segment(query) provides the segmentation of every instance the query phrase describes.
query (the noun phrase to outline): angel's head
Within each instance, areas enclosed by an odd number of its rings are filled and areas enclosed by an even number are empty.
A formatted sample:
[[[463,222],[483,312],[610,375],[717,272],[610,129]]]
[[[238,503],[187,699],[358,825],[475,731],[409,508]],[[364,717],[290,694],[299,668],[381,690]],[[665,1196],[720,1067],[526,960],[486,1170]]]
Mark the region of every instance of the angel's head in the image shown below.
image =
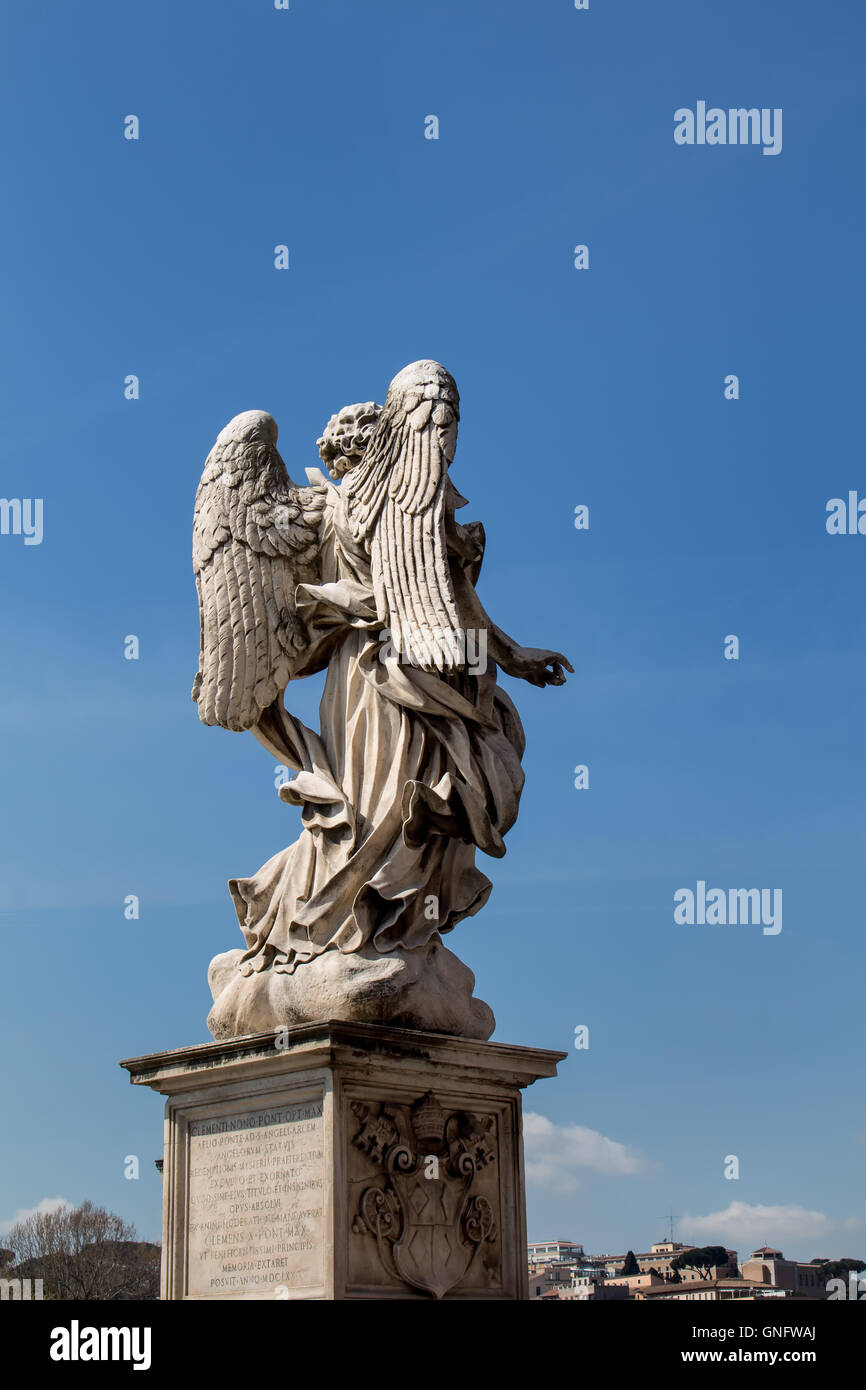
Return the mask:
[[[439,362],[423,358],[406,366],[391,380],[386,399],[386,407],[396,414],[408,416],[430,402],[433,408],[427,405],[425,419],[431,420],[437,431],[443,453],[449,464],[455,453],[459,418],[459,393],[454,378]]]
[[[382,408],[373,401],[345,406],[330,419],[317,443],[320,456],[332,478],[338,479],[357,465],[362,459],[374,430]]]
[[[388,389],[388,396],[417,396],[419,404],[422,399],[448,399],[455,408],[459,410],[459,394],[455,380],[443,365],[431,359],[423,359],[406,365],[392,380]]]

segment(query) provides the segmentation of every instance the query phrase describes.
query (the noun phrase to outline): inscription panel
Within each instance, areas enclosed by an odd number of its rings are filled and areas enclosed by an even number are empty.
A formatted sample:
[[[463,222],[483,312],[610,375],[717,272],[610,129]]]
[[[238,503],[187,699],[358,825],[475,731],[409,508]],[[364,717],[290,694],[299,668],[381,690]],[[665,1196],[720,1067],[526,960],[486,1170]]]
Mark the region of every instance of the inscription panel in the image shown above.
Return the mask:
[[[274,1296],[277,1289],[288,1298],[293,1290],[321,1290],[324,1281],[323,1254],[324,1219],[322,1098],[190,1121],[188,1131],[188,1211],[187,1296],[216,1297],[222,1294]]]

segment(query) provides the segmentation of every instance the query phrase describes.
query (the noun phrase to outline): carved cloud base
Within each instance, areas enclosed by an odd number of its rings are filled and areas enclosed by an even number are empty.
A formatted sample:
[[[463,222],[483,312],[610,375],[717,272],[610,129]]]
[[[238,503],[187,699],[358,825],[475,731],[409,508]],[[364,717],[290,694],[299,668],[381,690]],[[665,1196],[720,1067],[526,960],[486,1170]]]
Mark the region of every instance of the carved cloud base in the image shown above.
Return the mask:
[[[133,1081],[166,1095],[162,1297],[171,1300],[521,1300],[527,1297],[525,1220],[520,1090],[538,1078],[552,1076],[565,1054],[396,1029],[331,1022],[295,1030],[161,1053],[122,1062]]]
[[[425,947],[383,954],[370,947],[348,955],[330,949],[287,974],[270,969],[243,975],[238,968],[243,952],[233,949],[214,958],[207,974],[214,1002],[207,1021],[210,1032],[219,1040],[336,1018],[348,1021],[445,1033],[487,1041],[494,1030],[495,1020],[489,1005],[473,997],[474,973],[436,937]]]

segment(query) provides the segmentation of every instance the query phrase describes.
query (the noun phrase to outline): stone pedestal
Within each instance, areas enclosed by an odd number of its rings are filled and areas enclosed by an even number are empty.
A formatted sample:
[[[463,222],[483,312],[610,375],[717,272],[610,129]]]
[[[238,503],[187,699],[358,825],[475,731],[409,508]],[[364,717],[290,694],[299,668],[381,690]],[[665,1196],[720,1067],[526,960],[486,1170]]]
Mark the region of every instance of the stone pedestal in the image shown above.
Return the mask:
[[[566,1054],[385,1027],[330,1022],[124,1060],[132,1083],[149,1086],[167,1096],[165,1118],[162,1295],[163,1299],[445,1299],[520,1300],[528,1297],[520,1088],[553,1074]]]

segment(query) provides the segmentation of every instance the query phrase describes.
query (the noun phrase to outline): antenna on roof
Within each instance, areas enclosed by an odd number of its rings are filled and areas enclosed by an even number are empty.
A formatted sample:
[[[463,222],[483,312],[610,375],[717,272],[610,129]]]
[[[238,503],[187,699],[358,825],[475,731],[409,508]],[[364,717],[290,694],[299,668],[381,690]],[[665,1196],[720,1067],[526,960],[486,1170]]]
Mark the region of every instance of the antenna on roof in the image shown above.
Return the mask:
[[[674,1222],[675,1218],[672,1209],[664,1219],[669,1225],[669,1234],[667,1238],[670,1243],[674,1244]]]

